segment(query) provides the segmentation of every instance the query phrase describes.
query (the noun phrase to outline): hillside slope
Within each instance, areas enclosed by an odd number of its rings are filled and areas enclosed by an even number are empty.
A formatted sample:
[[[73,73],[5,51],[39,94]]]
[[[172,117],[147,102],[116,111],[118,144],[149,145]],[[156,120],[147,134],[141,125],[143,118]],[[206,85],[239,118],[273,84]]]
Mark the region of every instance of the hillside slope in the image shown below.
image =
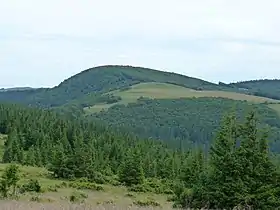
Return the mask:
[[[280,99],[280,80],[276,79],[272,80],[266,79],[262,79],[264,80],[257,80],[245,81],[236,83],[232,83],[228,86],[234,87],[241,88],[245,89],[245,91],[249,92],[257,96],[267,97],[275,99]]]
[[[107,111],[97,112],[88,116],[89,118],[106,122],[109,126],[116,127],[133,132],[141,137],[157,139],[161,139],[172,145],[188,147],[194,145],[204,145],[209,147],[215,135],[223,116],[229,112],[236,111],[239,115],[241,121],[248,111],[255,110],[258,114],[261,127],[266,127],[270,129],[270,135],[271,145],[274,151],[280,151],[280,132],[280,118],[276,111],[264,104],[254,104],[243,101],[222,98],[204,97],[199,98],[162,99],[138,99],[137,102],[126,105],[117,105],[110,107]]]
[[[73,100],[78,100],[85,97],[89,94],[96,93],[100,94],[119,89],[127,88],[127,87],[144,82],[156,82],[173,84],[193,89],[204,90],[233,90],[233,88],[222,86],[198,79],[185,76],[173,73],[154,70],[146,68],[126,66],[101,66],[93,68],[84,71],[67,79],[54,88],[22,91],[16,91],[5,93],[0,93],[0,101],[20,102],[26,104],[36,105],[46,107],[54,107],[63,105],[72,101]]]
[[[112,66],[100,66],[88,69],[65,80],[55,87],[51,88],[28,89],[24,90],[24,89],[9,91],[4,91],[0,92],[0,102],[13,102],[48,108],[61,106],[67,104],[71,104],[73,101],[79,105],[85,101],[89,101],[88,97],[92,99],[92,94],[98,95],[110,92],[116,90],[124,90],[134,85],[141,83],[149,83],[153,82],[171,84],[175,85],[200,91],[206,90],[211,91],[223,91],[244,93],[253,95],[256,94],[256,88],[250,88],[250,90],[244,90],[244,83],[229,84],[219,83],[221,84],[216,84],[199,79],[178,74],[145,68],[140,67],[124,66],[110,65]],[[260,86],[265,89],[263,92],[267,90],[267,86]],[[271,98],[275,98],[275,94],[273,94]],[[249,84],[246,83],[247,89]],[[265,97],[269,97],[269,95],[265,95]]]
[[[107,95],[107,102],[105,99],[105,102],[95,101],[96,104],[92,106],[88,106],[84,109],[87,115],[88,114],[105,110],[115,105],[133,103],[137,102],[138,98],[163,99],[171,99],[192,98],[209,97],[230,99],[255,103],[274,103],[277,107],[279,102],[280,104],[280,100],[276,100],[263,97],[256,96],[233,92],[216,90],[196,90],[172,84],[164,83],[150,82],[148,83],[142,83],[134,85],[124,90],[117,90],[104,94],[104,100]],[[115,98],[115,102],[111,99]]]

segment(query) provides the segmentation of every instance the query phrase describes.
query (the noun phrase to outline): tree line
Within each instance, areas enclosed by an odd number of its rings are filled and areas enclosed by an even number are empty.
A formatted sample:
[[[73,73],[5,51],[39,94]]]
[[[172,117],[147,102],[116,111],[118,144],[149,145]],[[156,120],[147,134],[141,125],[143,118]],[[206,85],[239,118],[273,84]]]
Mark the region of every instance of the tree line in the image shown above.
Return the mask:
[[[116,130],[111,130],[104,126],[88,121],[81,119],[67,119],[54,112],[30,108],[26,108],[16,105],[0,105],[0,133],[8,135],[5,145],[3,160],[4,163],[14,162],[26,165],[35,166],[44,166],[49,168],[57,178],[79,178],[84,177],[91,178],[97,174],[101,174],[110,176],[119,175],[122,170],[125,171],[125,167],[129,165],[136,167],[135,171],[143,171],[144,176],[148,178],[171,179],[179,173],[181,164],[187,154],[182,151],[176,150],[172,150],[162,143],[147,139],[138,140],[139,138],[130,134]]]

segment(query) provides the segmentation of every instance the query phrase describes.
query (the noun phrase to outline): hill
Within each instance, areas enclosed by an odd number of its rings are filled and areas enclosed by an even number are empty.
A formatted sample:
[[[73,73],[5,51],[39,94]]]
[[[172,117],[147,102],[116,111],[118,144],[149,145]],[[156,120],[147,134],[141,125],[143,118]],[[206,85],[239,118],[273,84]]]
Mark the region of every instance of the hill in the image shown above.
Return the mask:
[[[249,92],[257,96],[259,96],[271,98],[279,100],[280,98],[280,80],[276,79],[272,80],[266,79],[262,79],[264,80],[257,80],[245,81],[236,83],[232,83],[228,85],[230,86],[233,87],[241,88],[245,91]]]
[[[0,92],[9,91],[22,91],[34,89],[35,88],[27,87],[15,87],[13,88],[2,88],[1,87]]]
[[[160,71],[146,68],[126,66],[101,66],[86,70],[67,79],[57,86],[53,88],[43,89],[38,89],[34,91],[29,90],[25,91],[15,91],[7,93],[0,93],[0,101],[20,102],[26,104],[37,105],[45,107],[54,107],[63,105],[72,101],[73,100],[79,100],[93,93],[100,94],[120,89],[124,89],[133,85],[145,82],[156,82],[173,84],[192,89],[207,90],[232,90],[232,88],[225,87],[202,80],[173,73]],[[17,100],[19,98],[22,100]]]
[[[140,67],[124,66],[99,66],[84,71],[67,79],[56,86],[52,88],[26,89],[15,89],[12,91],[8,91],[0,92],[0,101],[5,102],[13,102],[42,107],[47,108],[57,107],[74,103],[79,105],[86,101],[94,100],[96,96],[118,90],[125,90],[137,84],[144,83],[162,83],[175,85],[198,91],[221,91],[244,93],[244,89],[240,88],[240,84],[226,84],[222,83],[216,84],[199,79],[190,77],[183,75]],[[256,93],[253,89],[249,91],[245,91],[245,94],[252,94]],[[209,92],[208,96],[212,93]]]

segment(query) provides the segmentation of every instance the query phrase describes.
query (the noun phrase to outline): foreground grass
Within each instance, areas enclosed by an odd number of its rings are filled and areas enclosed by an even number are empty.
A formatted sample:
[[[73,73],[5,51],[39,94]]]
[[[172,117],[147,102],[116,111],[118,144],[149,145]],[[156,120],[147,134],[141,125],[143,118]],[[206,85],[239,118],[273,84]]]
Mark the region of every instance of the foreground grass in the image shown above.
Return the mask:
[[[52,210],[93,210],[91,209],[100,210],[124,210],[128,209],[133,210],[151,210],[162,209],[169,210],[173,209],[168,207],[161,208],[163,207],[140,207],[133,205],[128,206],[122,205],[117,205],[107,204],[97,205],[93,206],[88,204],[80,204],[60,203],[47,203],[29,202],[9,201],[0,201],[0,210]]]
[[[172,209],[172,203],[167,202],[167,196],[150,193],[140,193],[130,192],[124,187],[120,186],[100,185],[103,189],[99,191],[95,190],[78,189],[72,188],[69,181],[67,181],[52,179],[49,172],[43,168],[20,166],[20,180],[19,185],[25,184],[30,179],[37,179],[41,185],[42,189],[42,193],[28,193],[20,194],[16,201],[0,201],[0,209],[55,209],[129,209]],[[8,164],[0,164],[0,176],[7,165]]]
[[[229,99],[247,101],[253,103],[279,103],[280,101],[263,97],[261,97],[232,92],[222,91],[199,91],[175,85],[164,83],[156,83],[150,82],[152,83],[141,83],[133,86],[129,89],[124,91],[118,91],[120,90],[109,92],[116,96],[120,96],[122,99],[121,101],[113,104],[98,104],[84,109],[86,112],[88,114],[101,111],[106,110],[112,106],[118,104],[126,104],[136,102],[139,97],[145,97],[153,99],[168,99],[187,98],[196,97],[194,98],[204,97],[208,97],[225,98]]]

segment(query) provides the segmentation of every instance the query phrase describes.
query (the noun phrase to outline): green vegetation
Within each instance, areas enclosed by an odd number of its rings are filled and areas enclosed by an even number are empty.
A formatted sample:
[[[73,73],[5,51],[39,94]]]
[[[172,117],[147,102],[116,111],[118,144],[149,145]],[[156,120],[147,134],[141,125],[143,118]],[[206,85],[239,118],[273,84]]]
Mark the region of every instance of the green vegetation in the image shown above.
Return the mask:
[[[280,98],[280,80],[275,79],[273,80],[264,79],[262,80],[257,80],[245,81],[236,83],[232,83],[228,86],[242,89],[244,92],[248,92],[254,95],[259,96],[275,99],[279,100]]]
[[[280,107],[278,92],[278,81],[262,80],[218,85],[201,80],[171,73],[129,66],[103,66],[87,70],[66,80],[56,87],[48,89],[36,89],[1,91],[0,101],[22,103],[30,107],[8,104],[0,104],[0,154],[2,158],[0,166],[0,196],[5,199],[24,199],[35,202],[70,202],[74,204],[89,203],[96,205],[114,205],[119,202],[142,207],[151,206],[167,209],[171,206],[166,200],[174,202],[175,206],[185,208],[234,209],[232,208],[273,209],[279,208],[280,182]]]
[[[152,193],[130,193],[127,188],[120,186],[115,187],[111,185],[97,185],[93,183],[80,180],[73,181],[53,179],[50,175],[52,173],[43,168],[17,165],[18,170],[17,175],[19,180],[16,186],[16,198],[20,203],[21,206],[25,206],[25,202],[28,201],[37,202],[43,204],[53,204],[51,209],[55,209],[57,204],[60,206],[65,205],[66,208],[70,201],[74,204],[83,204],[89,207],[95,207],[95,208],[103,206],[108,207],[115,205],[122,207],[138,206],[142,203],[139,202],[145,202],[145,206],[160,206],[166,209],[171,209],[172,203],[166,201],[168,196]],[[8,164],[0,164],[0,177],[10,168],[15,166]],[[91,186],[100,186],[104,190],[97,189],[90,187],[85,188],[84,185]],[[8,199],[14,198],[13,194],[9,194]],[[1,201],[1,208],[4,204],[3,201]],[[29,206],[23,209],[29,209]]]
[[[42,166],[46,167],[52,172],[52,176],[57,178],[70,179],[85,178],[99,184],[109,183],[114,185],[123,184],[130,186],[144,183],[145,179],[154,178],[161,180],[164,183],[167,191],[169,183],[165,181],[179,174],[180,167],[187,154],[169,149],[164,145],[159,142],[144,139],[140,140],[133,135],[114,131],[87,121],[78,120],[74,121],[61,118],[55,113],[29,108],[24,108],[14,105],[0,105],[0,131],[8,135],[3,156],[3,163],[9,163],[14,162],[25,165],[38,167]],[[131,170],[126,167],[137,167]]]
[[[74,203],[83,203],[92,202],[92,197],[103,196],[98,200],[98,204],[111,205],[120,200],[129,200],[130,204],[141,206],[163,207],[167,209],[168,202],[161,199],[172,201],[176,207],[190,208],[227,209],[239,208],[266,209],[275,209],[280,205],[278,197],[280,192],[279,182],[280,178],[279,163],[268,149],[268,132],[260,127],[255,112],[250,111],[245,119],[240,117],[243,113],[236,113],[224,118],[222,125],[218,127],[214,143],[210,148],[209,152],[199,148],[186,151],[168,148],[161,143],[145,139],[141,140],[132,135],[118,132],[89,122],[80,120],[74,122],[49,111],[45,111],[12,105],[0,105],[0,112],[0,131],[8,135],[4,147],[3,162],[8,163],[14,162],[26,166],[10,165],[0,165],[1,181],[1,195],[5,198],[12,198],[16,196],[19,199],[27,198],[31,201],[37,202],[52,201],[53,197],[45,197],[51,194],[58,201],[64,200]],[[108,198],[108,191],[121,197]],[[49,169],[31,167],[29,166],[43,166]]]
[[[81,104],[90,94],[98,94],[107,93],[114,90],[125,89],[133,85],[145,82],[155,82],[175,84],[181,86],[194,89],[205,90],[229,90],[232,88],[223,87],[209,82],[173,73],[159,71],[140,67],[122,66],[102,66],[86,70],[64,81],[56,87],[47,89],[40,89],[21,91],[9,91],[0,93],[0,101],[16,102],[35,106],[46,107],[55,107],[64,105],[78,100]]]
[[[255,115],[252,111],[242,124],[237,123],[235,116],[229,116],[225,118],[223,123],[210,150],[209,159],[197,157],[194,165],[198,172],[198,176],[192,176],[191,183],[188,174],[187,179],[183,179],[181,183],[177,188],[174,199],[179,206],[186,208],[226,209],[278,209],[280,204],[279,199],[280,188],[279,186],[280,174],[276,167],[272,162],[267,143],[267,133],[258,129]]]
[[[267,80],[253,81],[231,84],[214,84],[206,81],[177,74],[138,67],[124,66],[101,66],[86,70],[64,81],[56,87],[47,89],[34,89],[6,91],[0,93],[0,101],[20,103],[33,107],[46,108],[57,112],[61,116],[66,116],[73,120],[82,118],[86,116],[88,121],[94,119],[101,123],[116,129],[121,128],[122,131],[132,132],[141,137],[159,139],[167,141],[173,145],[186,147],[203,144],[208,148],[215,132],[219,125],[219,121],[224,113],[230,110],[236,103],[244,111],[252,106],[260,115],[262,125],[268,125],[272,130],[271,144],[275,152],[280,151],[280,147],[276,141],[279,135],[278,116],[280,116],[278,100],[271,99],[269,95],[265,97],[256,96],[256,92],[266,92],[270,90],[273,95],[277,94],[278,86],[277,80],[273,81]],[[147,98],[156,100],[146,100]],[[108,111],[107,113],[101,111]]]
[[[246,101],[254,103],[279,103],[280,101],[272,99],[239,93],[226,91],[195,90],[176,85],[164,83],[158,83],[152,82],[150,83],[142,83],[134,85],[129,88],[125,90],[119,90],[113,91],[107,94],[104,94],[104,97],[114,96],[119,99],[114,103],[104,103],[96,101],[96,104],[91,107],[83,108],[87,115],[88,114],[99,112],[103,110],[106,110],[111,107],[115,105],[122,104],[135,103],[141,97],[153,99],[172,99],[191,98],[195,97],[196,98],[204,97],[223,98],[237,100]]]
[[[7,137],[7,136],[0,133],[0,157],[2,157],[4,153],[4,144]]]
[[[216,132],[220,125],[220,122],[224,114],[232,110],[237,111],[240,121],[249,109],[254,109],[260,119],[260,126],[264,127],[268,126],[271,130],[270,141],[271,147],[273,151],[280,151],[279,137],[280,123],[280,119],[276,112],[265,104],[251,104],[246,102],[220,98],[206,98],[170,99],[159,99],[153,100],[144,98],[138,100],[137,103],[131,103],[127,105],[117,105],[110,108],[105,112],[96,113],[91,115],[91,118],[105,122],[112,127],[117,127],[123,130],[135,133],[141,137],[146,138],[161,139],[172,145],[187,148],[192,145],[203,145],[207,148],[209,148]]]

